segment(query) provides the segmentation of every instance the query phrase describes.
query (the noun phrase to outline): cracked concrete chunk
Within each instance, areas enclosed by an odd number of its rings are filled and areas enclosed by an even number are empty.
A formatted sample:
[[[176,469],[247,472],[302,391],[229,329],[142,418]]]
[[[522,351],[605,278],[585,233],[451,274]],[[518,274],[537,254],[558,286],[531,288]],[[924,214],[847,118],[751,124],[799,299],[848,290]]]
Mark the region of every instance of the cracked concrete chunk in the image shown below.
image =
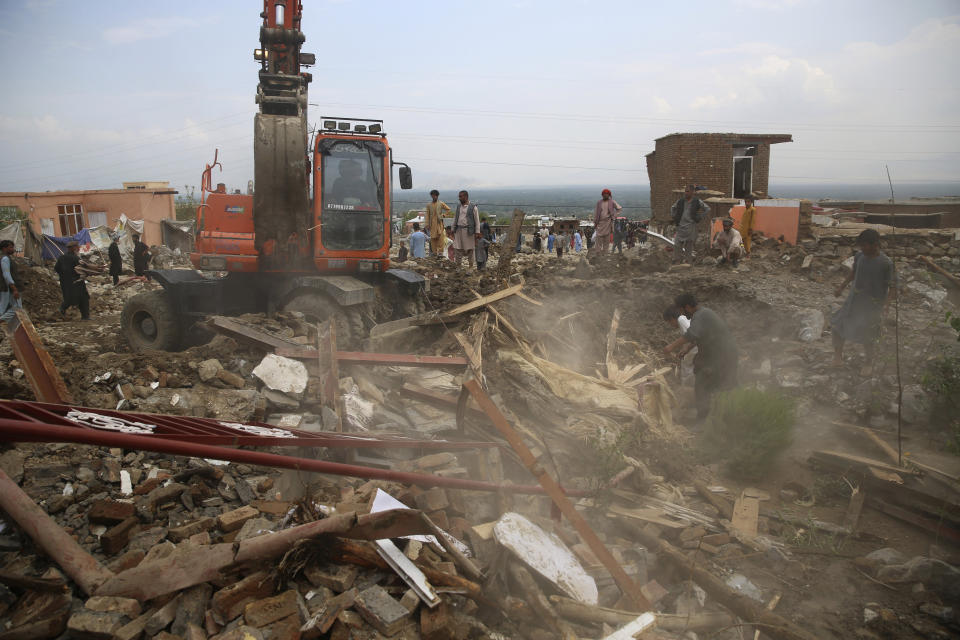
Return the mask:
[[[305,365],[299,361],[274,354],[267,354],[252,373],[270,389],[287,393],[302,394],[306,388],[308,380],[308,373]]]

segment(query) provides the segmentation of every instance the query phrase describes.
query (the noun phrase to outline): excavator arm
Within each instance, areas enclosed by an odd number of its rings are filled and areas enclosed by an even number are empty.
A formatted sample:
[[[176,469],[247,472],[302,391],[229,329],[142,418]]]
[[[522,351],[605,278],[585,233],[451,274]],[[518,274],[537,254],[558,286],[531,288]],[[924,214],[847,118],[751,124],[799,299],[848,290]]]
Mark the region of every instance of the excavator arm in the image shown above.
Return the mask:
[[[261,63],[256,98],[259,110],[254,123],[254,171],[255,185],[253,215],[255,246],[259,255],[260,268],[264,270],[295,270],[311,261],[310,167],[307,128],[307,88],[312,76],[301,71],[301,65],[314,64],[314,55],[300,52],[305,38],[301,29],[302,3],[298,0],[264,0],[263,22],[260,29],[260,48],[254,51],[254,58]]]

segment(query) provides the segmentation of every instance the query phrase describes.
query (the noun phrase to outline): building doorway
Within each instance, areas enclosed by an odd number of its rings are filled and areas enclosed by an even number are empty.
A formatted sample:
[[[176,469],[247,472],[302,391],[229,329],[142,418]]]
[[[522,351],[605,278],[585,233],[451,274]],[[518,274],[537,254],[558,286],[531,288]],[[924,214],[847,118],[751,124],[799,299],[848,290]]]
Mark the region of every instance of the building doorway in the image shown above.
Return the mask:
[[[734,198],[744,198],[749,196],[752,191],[752,181],[753,157],[747,156],[735,156],[734,158],[732,194]]]

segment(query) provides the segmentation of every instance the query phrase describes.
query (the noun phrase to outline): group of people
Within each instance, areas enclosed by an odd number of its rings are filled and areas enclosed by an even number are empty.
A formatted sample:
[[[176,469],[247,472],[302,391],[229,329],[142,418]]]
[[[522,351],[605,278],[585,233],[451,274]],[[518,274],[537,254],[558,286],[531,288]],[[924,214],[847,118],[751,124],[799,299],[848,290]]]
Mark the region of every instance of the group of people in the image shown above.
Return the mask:
[[[486,264],[489,246],[496,240],[493,230],[475,203],[470,202],[468,193],[465,189],[458,193],[459,204],[455,210],[439,199],[439,190],[430,191],[431,201],[426,207],[425,230],[415,221],[406,246],[401,246],[400,257],[402,262],[408,255],[416,260],[431,255],[448,257],[459,264],[465,256],[470,266],[482,270]],[[629,248],[646,239],[646,222],[631,223],[618,215],[623,209],[612,197],[610,189],[604,189],[595,208],[594,234],[582,234],[578,228],[560,228],[556,231],[544,226],[533,233],[532,246],[535,253],[555,253],[561,259],[566,251],[580,253],[592,249],[595,241],[600,253],[607,253],[610,247],[622,252],[624,241]],[[443,222],[448,213],[453,216],[453,225],[448,229]],[[522,233],[518,239],[518,251],[524,244]]]
[[[86,274],[77,269],[81,264],[79,241],[71,240],[67,243],[65,252],[55,261],[54,270],[58,276],[62,299],[59,309],[61,317],[66,317],[66,311],[71,307],[77,307],[83,320],[90,318],[90,296],[86,286]],[[13,241],[7,239],[0,241],[0,305],[0,320],[10,323],[14,318],[17,310],[23,307],[22,291],[25,286],[19,273],[16,262],[13,257],[16,250]],[[144,277],[151,257],[148,246],[142,242],[139,233],[132,236],[134,243],[133,259],[135,275]],[[118,236],[113,235],[108,250],[109,272],[115,286],[119,284],[119,277],[123,270],[122,258],[118,242]]]
[[[697,237],[697,225],[709,215],[710,207],[702,200],[696,196],[696,187],[691,184],[686,186],[683,197],[679,198],[671,208],[671,218],[676,229],[674,241],[674,263],[691,262]],[[745,199],[745,210],[740,221],[739,229],[734,228],[734,221],[729,217],[722,219],[722,229],[714,235],[713,245],[719,249],[721,255],[717,266],[729,264],[736,267],[741,258],[750,254],[752,233],[755,226],[756,211],[754,198],[750,196]]]
[[[426,232],[421,229],[419,222],[414,222],[412,233],[408,236],[409,256],[415,259],[422,259],[428,255],[445,256],[459,265],[466,258],[471,268],[484,269],[488,258],[488,248],[495,240],[495,235],[485,216],[480,214],[478,206],[469,200],[469,194],[465,189],[458,193],[459,204],[454,212],[448,205],[439,199],[439,190],[430,191],[431,201],[427,206],[425,221]],[[446,229],[444,222],[445,213],[453,213],[453,226]],[[401,262],[405,255],[407,247],[401,246]]]
[[[736,342],[726,323],[716,312],[699,304],[694,294],[686,293],[675,297],[674,304],[663,311],[663,319],[681,332],[679,337],[664,348],[665,355],[676,354],[680,359],[681,379],[690,373],[694,376],[694,394],[698,421],[705,418],[710,410],[711,397],[718,392],[734,388],[738,381],[738,350]],[[892,260],[880,250],[880,235],[875,229],[865,229],[857,238],[858,249],[851,272],[835,291],[837,297],[842,295],[847,286],[853,285],[844,303],[831,319],[831,330],[834,353],[833,367],[844,366],[843,354],[847,341],[864,345],[865,362],[860,374],[867,376],[872,375],[884,314],[896,292],[896,276]]]

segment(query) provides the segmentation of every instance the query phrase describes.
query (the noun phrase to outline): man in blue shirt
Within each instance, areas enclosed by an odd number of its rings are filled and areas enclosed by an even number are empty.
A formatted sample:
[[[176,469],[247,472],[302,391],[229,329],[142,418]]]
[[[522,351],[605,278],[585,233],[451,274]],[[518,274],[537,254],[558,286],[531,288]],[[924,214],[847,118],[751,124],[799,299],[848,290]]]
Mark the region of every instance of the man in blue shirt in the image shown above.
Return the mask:
[[[425,249],[428,236],[420,230],[420,226],[418,222],[413,222],[413,232],[409,235],[408,239],[411,257],[415,259],[425,258],[426,254]]]

